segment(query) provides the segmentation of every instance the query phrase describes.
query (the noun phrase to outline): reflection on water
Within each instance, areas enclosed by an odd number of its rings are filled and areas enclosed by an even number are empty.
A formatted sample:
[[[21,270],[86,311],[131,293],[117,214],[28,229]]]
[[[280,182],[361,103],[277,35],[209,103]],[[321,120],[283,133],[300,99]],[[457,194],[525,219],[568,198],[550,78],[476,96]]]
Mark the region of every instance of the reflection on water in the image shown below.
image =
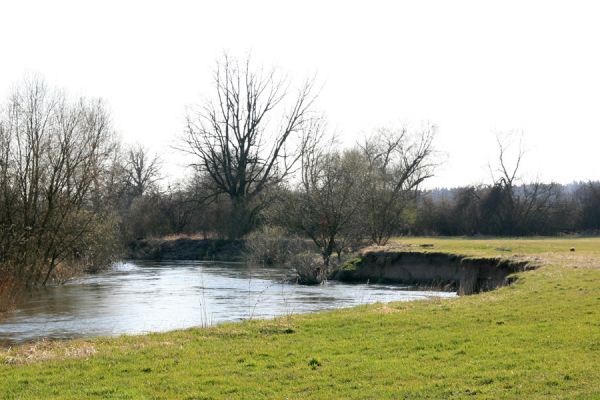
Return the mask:
[[[159,262],[137,261],[117,265],[110,271],[80,278],[62,286],[34,290],[14,313],[0,325],[0,341],[17,342],[45,337],[64,338],[88,336],[129,334],[162,331],[253,318],[268,318],[284,314],[303,313],[376,302],[417,300],[436,296],[451,297],[454,293],[442,292],[412,291],[397,285],[361,284],[357,285],[332,282],[319,286],[303,286],[290,283],[290,272],[279,268],[255,267],[233,263],[189,261],[167,261]]]

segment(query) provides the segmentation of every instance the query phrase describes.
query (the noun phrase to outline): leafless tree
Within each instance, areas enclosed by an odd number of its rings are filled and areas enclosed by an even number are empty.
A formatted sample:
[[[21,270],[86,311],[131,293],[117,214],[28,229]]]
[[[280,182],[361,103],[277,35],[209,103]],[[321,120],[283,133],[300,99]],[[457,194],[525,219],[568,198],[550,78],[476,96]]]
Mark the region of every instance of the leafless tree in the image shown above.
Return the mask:
[[[125,167],[127,185],[131,190],[134,196],[143,196],[149,189],[153,187],[160,178],[161,161],[158,155],[151,155],[148,149],[140,144],[129,146],[126,156]]]
[[[490,226],[490,230],[495,230],[502,234],[508,234],[514,232],[518,216],[518,200],[515,189],[518,185],[520,168],[524,154],[522,135],[519,138],[517,147],[515,147],[515,135],[496,134],[496,139],[498,155],[497,160],[495,165],[490,164],[489,167],[493,183],[489,190],[487,195],[482,199],[482,206],[485,218]]]
[[[308,81],[297,91],[290,90],[290,82],[275,72],[254,68],[249,58],[241,62],[226,55],[217,64],[214,76],[215,98],[188,115],[183,149],[197,157],[193,165],[199,171],[206,173],[212,181],[213,190],[210,196],[227,195],[231,201],[233,212],[230,236],[237,237],[247,233],[265,202],[261,196],[267,189],[282,182],[293,170],[300,157],[307,122],[312,119],[311,108],[315,99],[312,81]]]
[[[100,176],[108,169],[114,142],[109,117],[101,100],[80,99],[71,103],[61,92],[52,92],[40,78],[32,78],[24,82],[10,98],[0,118],[1,154],[0,175],[0,228],[2,232],[0,263],[12,269],[12,275],[28,285],[46,284],[52,277],[67,273],[68,266],[76,264],[96,268],[104,246],[111,236],[109,231],[114,228],[114,220],[97,208],[95,191],[99,186]]]
[[[364,222],[369,236],[374,243],[381,245],[386,244],[392,234],[397,233],[403,221],[403,214],[411,203],[419,186],[427,179],[433,176],[434,163],[432,158],[433,152],[434,127],[429,126],[424,129],[411,133],[406,128],[400,129],[380,128],[359,147],[368,164],[369,177],[364,188],[366,197]]]
[[[340,254],[345,248],[360,239],[362,235],[360,211],[364,204],[364,189],[367,167],[365,160],[358,150],[337,151],[335,140],[326,136],[323,123],[318,122],[312,125],[313,133],[310,145],[305,146],[301,164],[301,182],[297,190],[290,199],[290,203],[286,208],[293,229],[309,237],[320,251],[323,261],[323,268],[328,269],[332,253]],[[323,276],[318,273],[314,276]]]
[[[496,138],[498,153],[497,163],[495,167],[489,167],[492,174],[493,184],[486,199],[484,199],[484,207],[487,211],[487,219],[497,233],[506,235],[519,234],[526,231],[533,232],[540,228],[540,223],[543,219],[542,215],[548,215],[552,212],[552,208],[557,205],[561,192],[559,185],[553,184],[545,184],[536,179],[528,183],[524,183],[519,175],[525,153],[523,145],[523,135],[518,136],[518,145],[514,135],[503,135],[497,134]]]
[[[518,143],[516,148],[514,147],[515,143],[515,135],[505,135],[497,134],[496,139],[498,155],[496,167],[489,166],[494,184],[504,187],[507,191],[512,191],[519,179],[519,174],[523,157],[525,153],[523,145],[523,135],[518,136]]]

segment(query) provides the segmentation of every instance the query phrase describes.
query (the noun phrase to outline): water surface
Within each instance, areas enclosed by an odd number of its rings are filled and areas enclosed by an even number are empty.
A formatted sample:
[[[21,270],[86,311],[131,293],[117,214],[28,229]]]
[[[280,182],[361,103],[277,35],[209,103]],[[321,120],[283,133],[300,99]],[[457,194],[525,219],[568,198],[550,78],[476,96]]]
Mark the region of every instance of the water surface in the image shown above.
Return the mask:
[[[432,291],[416,291],[401,285],[328,283],[318,286],[305,286],[292,283],[293,274],[285,269],[260,267],[234,263],[191,261],[166,261],[160,262],[136,261],[116,265],[108,272],[81,277],[61,286],[38,289],[28,295],[13,314],[0,324],[0,342],[18,342],[43,338],[67,338],[106,335],[135,334],[164,331],[195,326],[204,326],[253,318],[270,318],[286,314],[304,313],[376,302],[405,301],[424,299],[432,297],[453,297],[455,293]]]

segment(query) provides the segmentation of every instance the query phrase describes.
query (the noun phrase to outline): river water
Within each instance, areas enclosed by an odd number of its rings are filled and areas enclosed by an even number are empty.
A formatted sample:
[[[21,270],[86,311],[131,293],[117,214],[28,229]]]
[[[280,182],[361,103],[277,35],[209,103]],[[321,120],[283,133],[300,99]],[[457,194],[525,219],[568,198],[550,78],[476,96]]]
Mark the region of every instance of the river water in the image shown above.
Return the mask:
[[[0,323],[0,343],[13,343],[44,338],[67,338],[106,335],[134,334],[164,331],[195,326],[204,326],[253,318],[268,318],[288,314],[313,312],[376,302],[407,301],[438,297],[454,297],[455,293],[411,290],[406,286],[383,284],[350,284],[331,282],[317,286],[305,286],[292,283],[293,274],[281,268],[256,267],[235,263],[188,261],[133,261],[115,265],[111,270],[98,274],[81,277],[61,286],[43,288],[32,291],[9,317]]]

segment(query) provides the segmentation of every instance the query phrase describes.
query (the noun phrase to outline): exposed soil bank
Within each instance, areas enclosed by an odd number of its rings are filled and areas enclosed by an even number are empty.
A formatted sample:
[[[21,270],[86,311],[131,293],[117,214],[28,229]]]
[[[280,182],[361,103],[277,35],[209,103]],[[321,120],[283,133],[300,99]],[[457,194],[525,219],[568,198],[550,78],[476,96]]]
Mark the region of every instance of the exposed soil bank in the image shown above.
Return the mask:
[[[363,282],[384,282],[410,284],[456,289],[459,295],[466,295],[491,290],[511,283],[510,274],[536,268],[526,261],[512,260],[497,258],[475,258],[439,252],[398,252],[384,251],[369,251],[362,255],[359,261],[352,266],[339,271],[332,278],[340,281]]]
[[[459,295],[467,295],[495,289],[511,283],[511,274],[536,268],[527,261],[492,257],[472,257],[441,252],[396,251],[383,249],[364,252],[357,261],[334,273],[329,279],[350,282],[383,282],[407,284],[456,290]],[[129,245],[127,257],[131,259],[150,260],[203,260],[226,261],[243,261],[244,240],[193,239],[181,238],[176,240],[154,239],[136,240]]]
[[[243,240],[197,239],[182,238],[174,240],[154,239],[146,239],[134,241],[128,246],[127,253],[127,258],[131,259],[150,260],[204,260],[227,261],[240,261],[242,258]]]

